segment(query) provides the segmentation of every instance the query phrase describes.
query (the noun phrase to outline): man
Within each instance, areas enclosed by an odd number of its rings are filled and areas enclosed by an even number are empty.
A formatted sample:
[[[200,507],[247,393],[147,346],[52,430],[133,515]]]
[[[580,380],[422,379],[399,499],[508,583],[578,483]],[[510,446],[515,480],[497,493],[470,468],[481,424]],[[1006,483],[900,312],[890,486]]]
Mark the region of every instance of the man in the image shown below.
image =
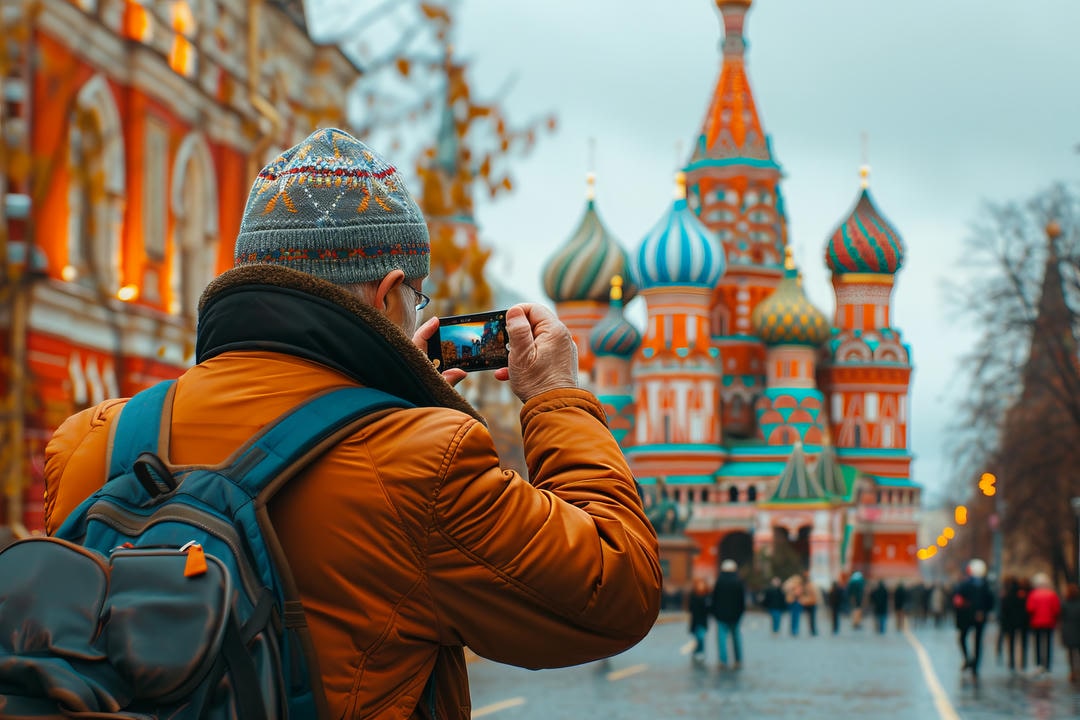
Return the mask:
[[[524,403],[520,418],[530,479],[501,468],[491,436],[480,415],[448,384],[465,376],[459,369],[441,376],[420,350],[438,327],[434,318],[414,332],[429,266],[429,240],[424,220],[396,170],[359,141],[338,129],[318,131],[259,172],[249,195],[235,249],[235,266],[210,284],[201,300],[195,365],[177,380],[166,461],[178,465],[219,463],[266,424],[318,392],[353,385],[374,386],[418,405],[376,416],[362,429],[338,442],[277,494],[268,509],[299,589],[316,653],[324,717],[469,718],[471,711],[463,647],[496,661],[531,668],[566,666],[611,656],[632,646],[648,632],[659,612],[661,576],[656,536],[644,515],[631,473],[605,422],[604,411],[594,396],[578,387],[576,349],[567,328],[542,306],[524,304],[508,309],[509,367],[495,372]],[[66,420],[48,446],[46,466],[46,525],[51,532],[105,478],[109,433],[124,403],[114,399]]]
[[[878,634],[882,634],[886,633],[889,598],[889,592],[883,580],[879,580],[877,584],[871,592],[869,598],[875,618]]]
[[[717,638],[719,654],[719,667],[725,670],[728,666],[728,637],[730,634],[734,655],[734,668],[738,669],[742,664],[741,639],[739,623],[745,610],[745,586],[737,574],[737,563],[731,559],[724,559],[721,564],[719,574],[713,589],[712,609],[717,622]]]
[[[781,581],[779,577],[773,577],[768,588],[763,592],[762,605],[770,613],[772,633],[775,635],[779,633],[781,627],[782,615],[787,606],[784,592],[781,586]]]
[[[963,657],[962,672],[970,669],[973,680],[977,681],[982,649],[982,636],[987,617],[994,607],[994,594],[985,578],[986,572],[986,563],[977,557],[969,562],[966,569],[967,577],[958,584],[953,594],[953,603],[959,635],[959,642]],[[974,643],[973,654],[969,654],[967,639],[970,632],[974,633]]]
[[[864,575],[859,571],[854,571],[850,579],[848,585],[848,592],[852,616],[852,628],[856,630],[861,629],[863,610],[865,583]]]

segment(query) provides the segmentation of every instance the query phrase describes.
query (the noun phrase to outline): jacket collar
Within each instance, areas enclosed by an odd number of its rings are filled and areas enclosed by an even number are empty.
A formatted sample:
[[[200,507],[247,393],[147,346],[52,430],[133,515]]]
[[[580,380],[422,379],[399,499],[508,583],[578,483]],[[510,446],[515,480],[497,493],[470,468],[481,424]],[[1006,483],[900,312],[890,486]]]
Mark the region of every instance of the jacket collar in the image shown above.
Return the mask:
[[[482,416],[444,380],[427,358],[394,323],[338,286],[304,273],[280,266],[258,265],[233,268],[209,283],[200,301],[196,348],[197,363],[230,351],[255,350],[288,354],[323,364],[363,385],[377,388],[422,406],[454,408],[483,421]]]

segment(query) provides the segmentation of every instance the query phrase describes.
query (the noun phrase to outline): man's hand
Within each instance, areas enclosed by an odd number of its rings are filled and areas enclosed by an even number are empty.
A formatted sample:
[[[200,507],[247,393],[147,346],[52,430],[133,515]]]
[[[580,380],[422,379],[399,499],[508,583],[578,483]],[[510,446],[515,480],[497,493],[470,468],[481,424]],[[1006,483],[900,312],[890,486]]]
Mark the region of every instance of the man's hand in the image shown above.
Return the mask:
[[[432,317],[420,326],[413,335],[412,341],[422,352],[427,353],[428,341],[435,333],[439,326],[439,317]],[[441,373],[443,377],[451,386],[454,386],[463,380],[468,374],[460,368],[452,368]]]
[[[578,387],[577,373],[578,369],[577,349],[569,330],[552,311],[539,304],[526,303],[513,306],[507,311],[506,320],[509,339],[509,366],[495,371],[495,377],[500,380],[509,380],[513,391],[522,402],[526,402],[533,397],[549,390]]]

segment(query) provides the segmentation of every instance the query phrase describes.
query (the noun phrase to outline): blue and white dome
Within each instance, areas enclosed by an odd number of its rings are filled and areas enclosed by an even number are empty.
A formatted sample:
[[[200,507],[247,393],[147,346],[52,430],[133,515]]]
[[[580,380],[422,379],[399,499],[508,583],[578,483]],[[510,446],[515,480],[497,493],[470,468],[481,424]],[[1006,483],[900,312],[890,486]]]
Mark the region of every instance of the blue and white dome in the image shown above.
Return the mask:
[[[644,238],[636,256],[637,275],[642,288],[669,286],[692,286],[713,288],[727,268],[722,245],[688,206],[685,197],[685,178],[680,172],[675,200],[671,209]]]

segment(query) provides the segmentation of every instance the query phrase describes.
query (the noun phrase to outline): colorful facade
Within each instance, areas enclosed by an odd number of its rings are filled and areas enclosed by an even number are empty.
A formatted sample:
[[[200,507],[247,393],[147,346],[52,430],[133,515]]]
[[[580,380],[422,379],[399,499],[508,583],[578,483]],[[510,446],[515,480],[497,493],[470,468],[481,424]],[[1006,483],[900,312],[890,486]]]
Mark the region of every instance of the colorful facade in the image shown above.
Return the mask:
[[[832,274],[837,309],[831,322],[808,301],[791,255],[781,186],[781,169],[757,111],[746,70],[744,27],[753,0],[716,0],[725,31],[720,76],[696,144],[676,183],[676,199],[632,254],[624,251],[599,220],[590,177],[586,212],[578,228],[544,268],[544,288],[578,342],[581,372],[607,407],[611,426],[640,482],[647,506],[676,509],[681,537],[661,538],[662,555],[670,547],[668,567],[676,567],[689,537],[694,556],[692,573],[713,576],[721,559],[734,558],[745,568],[787,547],[820,585],[855,569],[872,578],[917,578],[917,530],[921,488],[910,479],[908,396],[911,369],[910,350],[891,321],[892,288],[903,259],[901,237],[875,208],[867,187],[867,169],[856,204],[826,243],[825,260]],[[639,331],[622,315],[632,287],[646,303],[646,326]],[[669,591],[683,589],[690,578],[672,576]]]
[[[191,364],[198,297],[209,280],[232,264],[233,247],[251,178],[267,161],[320,126],[346,127],[344,100],[360,72],[337,47],[317,45],[308,34],[301,0],[218,0],[155,2],[132,0],[18,0],[4,3],[0,33],[5,58],[0,126],[8,143],[0,168],[0,185],[6,185],[0,230],[6,232],[7,275],[0,320],[5,339],[0,377],[6,402],[4,448],[17,450],[6,462],[2,521],[20,534],[42,529],[43,449],[54,428],[70,414],[108,398],[128,396],[162,379],[174,377]]]

